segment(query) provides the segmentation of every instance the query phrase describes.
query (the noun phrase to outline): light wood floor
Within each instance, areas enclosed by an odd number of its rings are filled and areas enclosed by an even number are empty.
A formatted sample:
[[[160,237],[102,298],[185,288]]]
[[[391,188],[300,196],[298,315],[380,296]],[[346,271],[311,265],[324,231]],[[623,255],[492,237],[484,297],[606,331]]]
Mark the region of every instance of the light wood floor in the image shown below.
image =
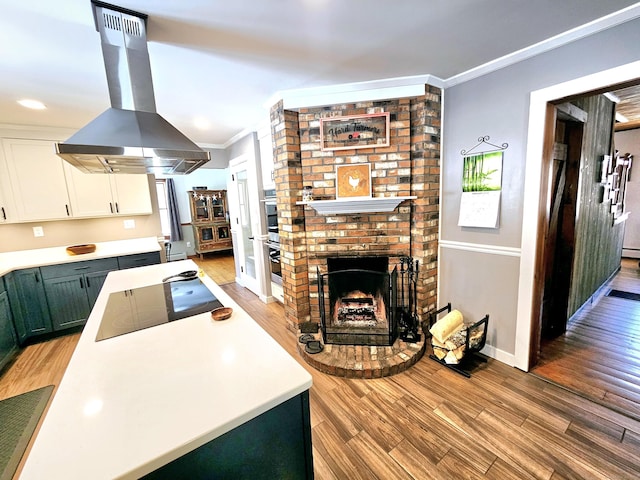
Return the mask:
[[[602,404],[618,410],[640,420],[640,301],[605,296],[611,288],[640,294],[640,270],[637,260],[623,259],[620,272],[601,290],[601,295],[590,305],[579,311],[569,323],[565,334],[543,345],[540,363],[531,372],[553,381]]]
[[[344,379],[323,374],[306,365],[297,354],[296,336],[285,328],[283,307],[276,303],[265,305],[252,293],[234,283],[226,283],[222,287],[313,376],[313,386],[310,393],[314,467],[317,479],[542,479],[636,479],[640,477],[640,422],[542,380],[493,360],[467,380],[426,357],[407,371],[392,377],[370,380]],[[25,350],[0,381],[0,392],[35,389],[40,382],[58,383],[73,337],[66,341],[52,341],[51,349],[61,349],[60,355],[38,349]],[[194,259],[205,271],[216,268],[216,260],[207,256],[204,260]],[[19,373],[11,371],[21,365]]]

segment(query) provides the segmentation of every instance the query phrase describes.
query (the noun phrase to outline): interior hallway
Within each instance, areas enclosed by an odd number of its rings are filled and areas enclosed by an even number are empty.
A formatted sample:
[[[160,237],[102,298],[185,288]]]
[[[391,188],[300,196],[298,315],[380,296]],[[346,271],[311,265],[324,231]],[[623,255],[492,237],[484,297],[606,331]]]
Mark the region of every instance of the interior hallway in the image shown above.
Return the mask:
[[[602,288],[592,304],[582,308],[567,325],[567,333],[543,345],[539,364],[531,370],[534,374],[550,380],[590,399],[640,420],[640,301],[607,296],[608,292],[612,289],[640,294],[640,268],[637,259],[622,259],[620,272]]]

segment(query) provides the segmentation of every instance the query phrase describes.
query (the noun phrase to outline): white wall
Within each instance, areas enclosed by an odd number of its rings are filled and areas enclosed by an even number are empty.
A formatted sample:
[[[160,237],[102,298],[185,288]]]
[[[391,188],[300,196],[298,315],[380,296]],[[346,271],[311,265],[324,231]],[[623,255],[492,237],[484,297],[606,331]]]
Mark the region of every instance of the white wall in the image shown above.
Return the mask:
[[[442,184],[439,301],[441,305],[449,301],[471,319],[479,319],[486,313],[490,313],[490,349],[493,356],[507,363],[515,364],[516,344],[516,327],[519,305],[512,300],[520,295],[520,263],[511,259],[519,257],[522,243],[525,178],[528,139],[530,95],[534,91],[607,69],[640,60],[640,49],[636,48],[640,39],[640,19],[635,19],[480,77],[445,89],[444,97],[441,180]],[[504,155],[502,200],[499,229],[462,228],[457,226],[461,193],[462,165],[461,150],[474,146],[478,138],[488,134],[492,143],[508,142],[509,146]]]
[[[625,210],[630,212],[630,216],[625,223],[625,230],[623,246],[623,256],[631,258],[640,258],[640,162],[640,133],[640,129],[615,132],[615,148],[623,154],[630,153],[633,155],[633,159],[631,173],[631,177],[627,185],[625,204]]]

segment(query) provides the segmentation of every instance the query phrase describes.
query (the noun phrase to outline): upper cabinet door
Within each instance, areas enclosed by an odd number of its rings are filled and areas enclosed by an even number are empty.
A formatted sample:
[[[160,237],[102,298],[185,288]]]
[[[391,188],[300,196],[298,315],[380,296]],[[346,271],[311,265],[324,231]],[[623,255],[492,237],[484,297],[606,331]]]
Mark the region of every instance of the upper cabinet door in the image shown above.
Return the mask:
[[[71,214],[69,201],[62,162],[61,158],[56,155],[53,141],[14,139],[3,139],[2,142],[15,205],[17,210],[18,221],[52,220],[69,218]]]
[[[102,174],[86,174],[81,171],[67,162],[63,162],[67,183],[72,214],[74,218],[108,216],[115,214],[115,206],[112,197],[110,175]]]
[[[116,214],[132,215],[137,214],[152,214],[152,209],[149,186],[148,176],[143,174],[120,174],[118,175],[109,175],[111,182],[111,187],[115,206]]]
[[[64,166],[72,209],[72,214],[74,218],[87,217],[95,217],[117,215],[152,214],[148,180],[147,175],[127,174],[112,175],[104,174],[86,174],[64,161]]]
[[[4,150],[0,147],[0,224],[5,223],[9,223],[17,221],[17,211],[13,199],[11,183],[9,177],[6,159],[5,160]]]

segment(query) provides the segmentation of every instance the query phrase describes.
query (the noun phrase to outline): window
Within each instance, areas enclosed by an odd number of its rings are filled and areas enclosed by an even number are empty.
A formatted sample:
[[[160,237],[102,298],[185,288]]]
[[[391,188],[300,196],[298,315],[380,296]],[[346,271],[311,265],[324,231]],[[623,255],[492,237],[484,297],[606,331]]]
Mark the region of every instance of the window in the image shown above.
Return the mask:
[[[157,194],[162,233],[165,239],[169,239],[171,234],[170,227],[170,223],[169,216],[167,195],[166,180],[164,179],[156,179],[156,190]]]

